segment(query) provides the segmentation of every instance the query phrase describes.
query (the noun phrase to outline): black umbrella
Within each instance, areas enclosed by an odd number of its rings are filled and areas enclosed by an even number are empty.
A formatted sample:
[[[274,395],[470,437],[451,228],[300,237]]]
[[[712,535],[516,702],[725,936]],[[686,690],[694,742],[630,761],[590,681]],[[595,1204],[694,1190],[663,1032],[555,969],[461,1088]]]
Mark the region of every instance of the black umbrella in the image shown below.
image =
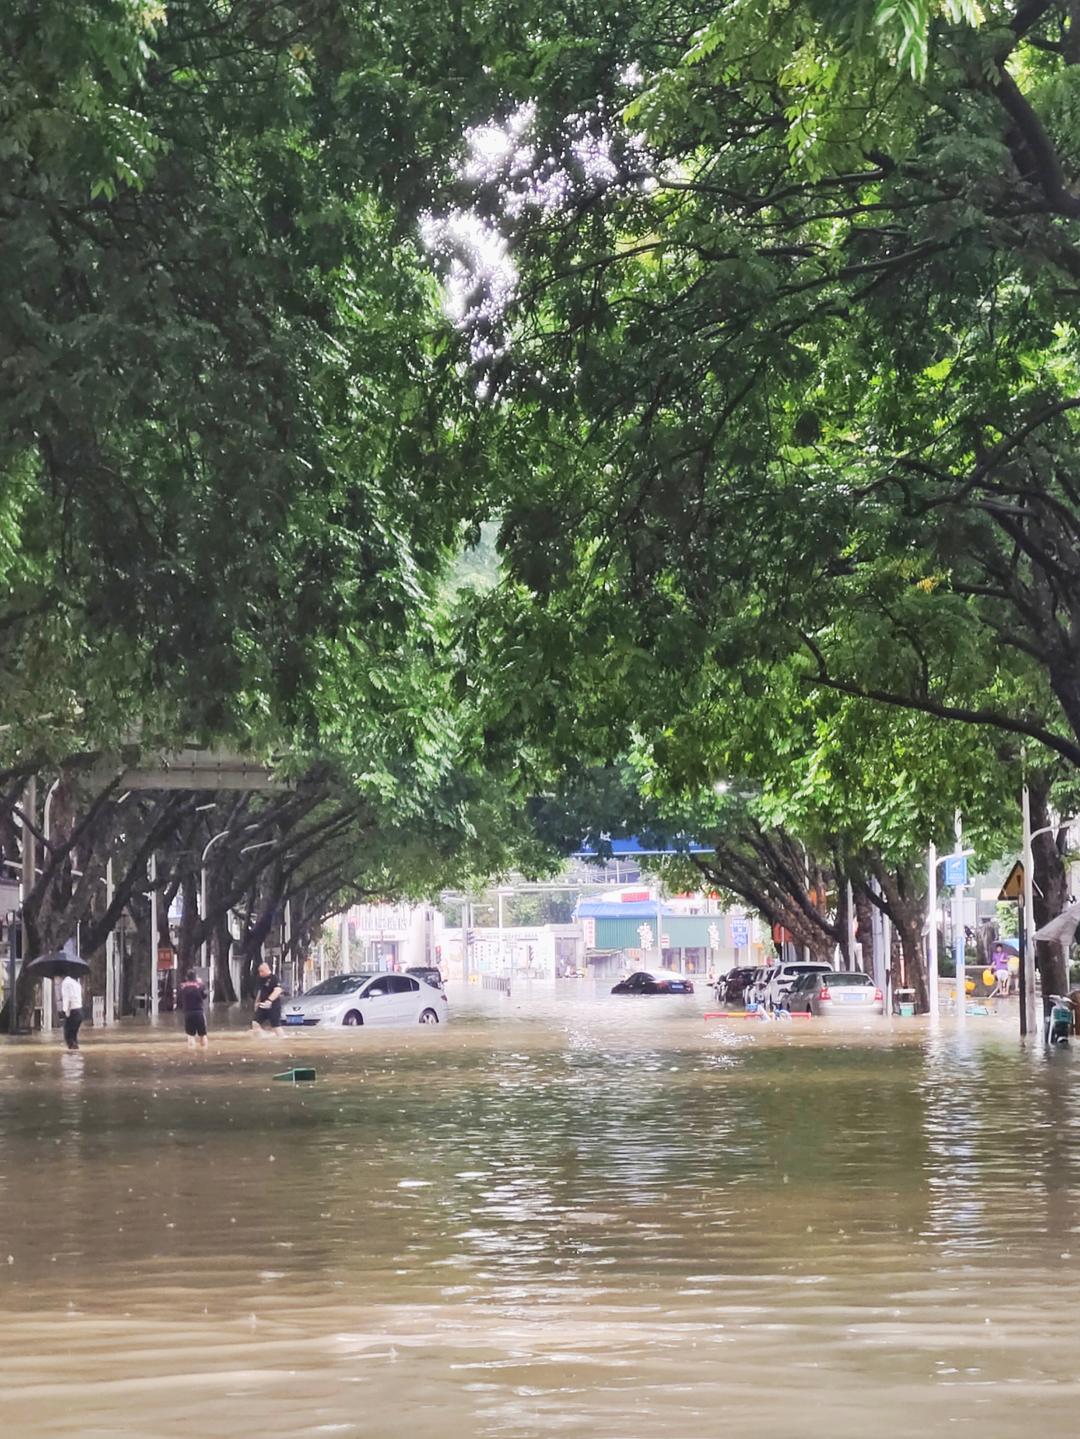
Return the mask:
[[[90,964],[80,957],[71,955],[65,951],[56,951],[39,956],[28,962],[25,968],[25,973],[38,978],[57,978],[67,976],[80,979],[90,973]]]

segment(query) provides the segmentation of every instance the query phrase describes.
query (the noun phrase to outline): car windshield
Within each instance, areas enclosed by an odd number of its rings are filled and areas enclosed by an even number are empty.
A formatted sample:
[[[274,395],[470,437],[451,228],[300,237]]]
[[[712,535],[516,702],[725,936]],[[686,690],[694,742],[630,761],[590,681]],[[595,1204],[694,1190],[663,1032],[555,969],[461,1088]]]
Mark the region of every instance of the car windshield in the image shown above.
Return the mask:
[[[870,976],[860,973],[836,973],[830,975],[828,979],[828,987],[863,986],[869,986],[872,982]]]
[[[350,974],[334,976],[323,981],[305,992],[305,997],[318,996],[334,996],[353,992],[372,976],[368,974]]]

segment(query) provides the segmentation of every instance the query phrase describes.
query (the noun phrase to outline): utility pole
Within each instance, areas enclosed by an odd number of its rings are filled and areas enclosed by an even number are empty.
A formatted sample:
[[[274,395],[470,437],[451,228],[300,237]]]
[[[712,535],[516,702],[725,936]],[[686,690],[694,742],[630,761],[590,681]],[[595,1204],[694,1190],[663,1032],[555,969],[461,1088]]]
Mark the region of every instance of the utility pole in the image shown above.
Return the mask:
[[[966,980],[965,963],[966,941],[964,922],[964,899],[965,885],[962,879],[953,887],[953,936],[955,969],[957,985],[957,1024],[963,1026],[966,1020]],[[955,814],[954,829],[957,855],[963,855],[962,833],[962,815],[958,809]]]
[[[937,868],[938,862],[935,844],[931,843],[928,850],[928,912],[927,957],[928,1004],[931,1023],[936,1026],[939,1016],[939,983],[937,909],[938,904],[937,883]]]
[[[1036,953],[1034,909],[1034,868],[1029,785],[1025,782],[1022,789],[1022,862],[1024,879],[1022,904],[1023,908],[1023,923],[1024,969],[1021,1002],[1026,1032],[1036,1037],[1042,1029],[1036,1015]]]
[[[33,890],[35,882],[37,849],[36,838],[29,824],[24,822],[22,826],[22,869],[20,903],[22,927],[22,967],[31,959],[28,928],[25,916],[25,899]],[[24,790],[23,813],[31,823],[36,822],[36,778],[31,776]],[[15,984],[12,984],[9,1033],[16,1032],[17,1014]],[[50,982],[50,1001],[52,987]]]
[[[116,1000],[115,937],[111,924],[105,942],[105,1024],[110,1025],[115,1021]],[[106,868],[106,909],[111,908],[114,896],[113,860],[110,856]]]
[[[156,854],[151,853],[149,864],[150,902],[150,969],[149,1014],[151,1019],[157,1019],[159,1012],[158,972],[157,963],[158,937],[158,907]]]
[[[53,1027],[55,1003],[54,996],[54,987],[52,979],[42,979],[42,1031],[51,1031]],[[51,836],[51,812],[53,799],[60,783],[58,778],[52,784],[46,794],[43,807],[42,833],[46,851],[44,864],[49,864],[49,843]],[[28,957],[24,949],[24,958]]]

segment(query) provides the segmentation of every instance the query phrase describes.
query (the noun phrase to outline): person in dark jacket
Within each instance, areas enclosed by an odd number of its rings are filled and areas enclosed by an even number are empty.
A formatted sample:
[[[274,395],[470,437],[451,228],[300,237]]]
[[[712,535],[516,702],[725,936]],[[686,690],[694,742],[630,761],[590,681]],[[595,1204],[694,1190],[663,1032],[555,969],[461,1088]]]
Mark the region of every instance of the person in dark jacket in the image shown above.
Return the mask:
[[[283,991],[280,981],[265,961],[258,966],[258,986],[252,1025],[253,1029],[265,1035],[270,1033],[282,1038],[281,1018]]]
[[[208,1048],[208,1034],[206,1016],[206,990],[201,980],[197,978],[194,969],[188,969],[179,990],[179,1003],[183,1014],[184,1028],[189,1048]]]

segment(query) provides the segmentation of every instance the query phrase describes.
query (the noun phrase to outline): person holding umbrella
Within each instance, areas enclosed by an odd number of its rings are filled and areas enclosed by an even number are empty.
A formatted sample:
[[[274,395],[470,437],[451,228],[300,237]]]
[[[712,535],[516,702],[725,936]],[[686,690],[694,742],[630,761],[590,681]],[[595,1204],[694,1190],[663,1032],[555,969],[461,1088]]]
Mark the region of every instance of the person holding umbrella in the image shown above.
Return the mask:
[[[69,1052],[80,1049],[78,1037],[83,1018],[83,999],[82,986],[79,980],[69,973],[64,975],[60,983],[59,1003],[60,1011],[64,1021],[63,1028],[65,1042]]]
[[[83,1004],[82,977],[89,974],[90,965],[74,952],[74,944],[70,940],[65,949],[41,955],[26,964],[26,975],[35,979],[60,979],[59,1008],[64,1021],[64,1037],[68,1050],[79,1050],[78,1037],[83,1018]]]

